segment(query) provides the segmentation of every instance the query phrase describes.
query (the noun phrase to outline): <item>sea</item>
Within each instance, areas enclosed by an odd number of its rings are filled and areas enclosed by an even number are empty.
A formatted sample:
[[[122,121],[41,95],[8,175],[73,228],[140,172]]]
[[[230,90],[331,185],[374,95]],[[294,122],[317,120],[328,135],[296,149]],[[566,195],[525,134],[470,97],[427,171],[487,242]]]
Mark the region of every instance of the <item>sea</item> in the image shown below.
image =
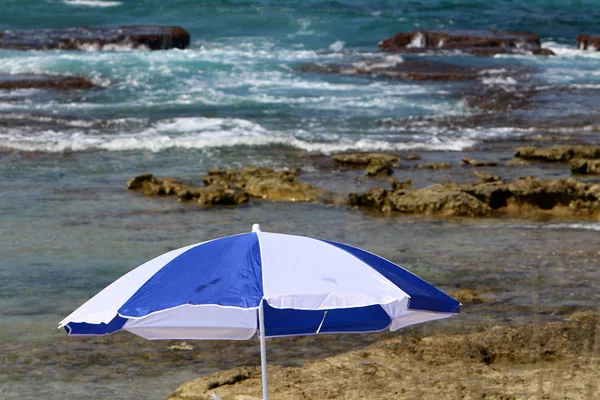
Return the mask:
[[[482,169],[509,179],[530,175],[549,179],[570,178],[568,166],[553,164],[507,165],[517,146],[561,143],[600,144],[600,52],[579,50],[575,38],[581,33],[600,34],[600,9],[597,1],[429,0],[416,1],[220,0],[0,0],[0,30],[51,29],[84,26],[170,25],[183,27],[191,34],[190,48],[154,51],[123,45],[104,48],[83,47],[78,51],[32,51],[0,50],[0,74],[41,74],[86,77],[96,85],[93,89],[64,91],[36,89],[0,90],[0,399],[164,399],[182,383],[204,374],[259,362],[256,343],[193,343],[194,352],[172,351],[173,343],[147,343],[127,333],[94,340],[71,338],[57,328],[59,321],[119,276],[163,252],[213,238],[250,231],[255,222],[265,231],[299,234],[343,242],[380,254],[449,292],[465,288],[478,290],[484,302],[465,306],[460,316],[427,325],[427,333],[458,332],[505,324],[567,320],[572,313],[599,309],[600,295],[600,221],[549,218],[526,219],[465,219],[382,214],[335,204],[253,201],[237,207],[206,207],[165,198],[146,197],[125,189],[128,178],[147,172],[200,185],[208,169],[250,166],[302,169],[301,180],[336,193],[340,197],[390,183],[366,179],[362,171],[338,169],[329,160],[339,152],[376,151],[419,155],[424,162],[449,162],[452,169],[398,169],[393,176],[423,187],[434,183],[475,181],[472,170],[459,164],[462,157],[499,161],[501,166]],[[481,57],[453,51],[441,55],[380,53],[376,44],[393,34],[417,29],[487,29],[535,32],[555,57],[509,54]],[[441,61],[477,68],[481,76],[471,81],[404,81],[375,76],[321,73],[303,68],[308,65],[398,64],[410,59]],[[507,112],[480,108],[464,96],[486,97],[488,93],[528,94],[526,105]],[[294,345],[299,361],[344,349],[327,350],[328,342],[278,342],[277,346]],[[345,348],[360,346],[380,336],[342,338]],[[304,350],[315,345],[322,353]]]

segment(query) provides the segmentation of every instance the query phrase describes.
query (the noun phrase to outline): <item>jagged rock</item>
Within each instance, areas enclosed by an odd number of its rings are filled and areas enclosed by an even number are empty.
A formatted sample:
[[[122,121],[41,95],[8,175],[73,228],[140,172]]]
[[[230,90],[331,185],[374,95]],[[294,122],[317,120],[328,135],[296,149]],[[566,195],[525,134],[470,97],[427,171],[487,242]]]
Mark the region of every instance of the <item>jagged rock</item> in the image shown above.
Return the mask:
[[[600,159],[600,147],[592,146],[566,146],[561,145],[543,148],[533,146],[527,146],[516,148],[515,157],[526,159],[547,161],[554,162],[565,162],[576,158],[591,159]]]
[[[381,50],[387,52],[417,52],[427,50],[456,50],[477,55],[493,55],[501,53],[510,53],[523,54],[532,53],[538,55],[553,55],[552,50],[540,48],[541,42],[538,35],[531,33],[491,30],[442,30],[436,31],[416,30],[410,33],[398,33],[394,36],[383,40],[378,45]]]
[[[489,174],[478,171],[473,171],[474,175],[478,177],[481,182],[496,182],[501,180],[501,176],[493,175]]]
[[[575,159],[570,162],[570,169],[572,173],[577,174],[587,174],[600,175],[600,160],[579,159]]]
[[[89,79],[81,77],[58,76],[48,75],[18,74],[0,74],[0,90],[31,89],[43,89],[66,90],[90,89],[96,86]]]
[[[134,48],[143,47],[153,50],[159,50],[175,48],[185,49],[190,44],[190,35],[186,30],[180,27],[164,26],[123,26],[121,27],[82,27],[63,29],[45,29],[37,30],[5,31],[0,33],[0,48],[5,49],[28,50],[78,50],[91,47],[100,50],[107,46],[116,45],[130,46]]]
[[[130,190],[142,191],[147,196],[178,196],[183,193],[187,192],[190,189],[185,185],[177,180],[172,178],[157,178],[151,174],[144,174],[135,177],[129,180],[126,185],[126,188]]]
[[[600,35],[591,35],[581,34],[577,36],[577,48],[581,50],[597,51],[600,50]]]
[[[301,171],[300,169],[276,171],[268,167],[245,167],[239,170],[233,169],[216,169],[210,170],[208,174],[203,177],[204,183],[208,185],[217,184],[232,188],[238,188],[246,191],[249,195],[260,198],[277,201],[313,201],[324,192],[315,187],[301,182],[297,179]]]
[[[157,178],[151,174],[144,174],[133,178],[127,182],[126,189],[140,191],[149,196],[177,196],[180,201],[195,201],[203,205],[237,205],[248,202],[251,197],[276,201],[313,201],[325,193],[312,185],[301,182],[297,179],[301,169],[278,171],[265,167],[245,167],[241,169],[212,169],[203,177],[204,187],[192,187],[184,184],[172,178]]]
[[[350,193],[350,205],[377,209],[383,211],[398,211],[404,213],[429,214],[481,217],[493,216],[498,214],[525,215],[532,212],[544,212],[559,215],[581,216],[596,218],[600,217],[600,184],[589,184],[570,179],[552,181],[540,180],[533,178],[524,178],[511,182],[498,181],[472,184],[461,184],[451,183],[434,185],[417,189],[387,189],[375,188],[363,193]]]
[[[375,161],[370,163],[365,170],[365,175],[368,177],[384,176],[388,176],[392,175],[393,171],[390,164],[385,162],[379,162]]]
[[[463,157],[461,161],[463,165],[469,165],[475,167],[486,167],[495,166],[499,165],[495,162],[491,161],[486,161],[476,160],[465,157]]]
[[[421,157],[419,155],[413,154],[407,154],[402,157],[406,160],[411,161],[421,160]]]

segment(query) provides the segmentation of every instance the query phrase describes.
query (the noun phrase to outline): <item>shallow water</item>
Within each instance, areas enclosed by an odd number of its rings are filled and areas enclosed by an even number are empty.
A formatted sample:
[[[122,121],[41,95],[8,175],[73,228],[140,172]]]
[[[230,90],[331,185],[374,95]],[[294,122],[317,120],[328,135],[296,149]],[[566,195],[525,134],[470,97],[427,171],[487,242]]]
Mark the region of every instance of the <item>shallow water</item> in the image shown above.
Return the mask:
[[[213,371],[259,361],[256,343],[195,343],[193,353],[168,351],[168,343],[149,343],[128,335],[96,339],[69,338],[55,328],[61,319],[124,272],[168,250],[212,238],[247,231],[258,221],[264,230],[321,237],[362,247],[400,264],[447,291],[463,288],[479,289],[484,303],[464,306],[461,316],[410,330],[422,334],[463,331],[495,325],[566,319],[573,312],[599,308],[600,223],[576,220],[444,219],[381,215],[335,205],[253,202],[239,207],[205,208],[168,199],[147,198],[125,190],[126,180],[145,171],[198,184],[208,168],[253,165],[303,168],[302,179],[342,196],[386,182],[364,179],[362,171],[337,170],[328,158],[332,153],[350,150],[376,150],[418,153],[423,161],[403,161],[393,176],[412,180],[417,187],[448,181],[473,182],[472,168],[456,166],[463,156],[505,162],[512,158],[516,146],[530,143],[598,143],[600,90],[599,53],[576,50],[575,36],[596,30],[600,13],[592,2],[579,2],[577,6],[555,1],[516,2],[510,1],[340,2],[300,1],[138,2],[89,0],[1,1],[0,30],[58,28],[85,25],[171,24],[184,26],[193,35],[190,49],[155,52],[117,47],[100,52],[90,48],[77,52],[0,50],[0,74],[64,74],[88,77],[100,87],[87,91],[0,90],[0,352],[6,361],[0,364],[0,398],[165,398],[182,382]],[[557,52],[557,57],[515,56],[477,57],[457,54],[440,56],[384,55],[377,52],[376,43],[394,33],[420,28],[509,29],[533,31],[541,35],[543,46]],[[475,82],[402,82],[375,78],[299,72],[304,64],[400,63],[411,57],[478,67],[484,72]],[[272,363],[301,362],[368,344],[381,335],[273,341]],[[485,112],[469,105],[463,95],[498,91],[517,92],[533,90],[531,105],[506,113]],[[481,169],[509,180],[528,175],[557,179],[571,176],[565,165],[535,164],[517,167],[504,166]],[[450,170],[410,169],[423,162],[452,162]]]

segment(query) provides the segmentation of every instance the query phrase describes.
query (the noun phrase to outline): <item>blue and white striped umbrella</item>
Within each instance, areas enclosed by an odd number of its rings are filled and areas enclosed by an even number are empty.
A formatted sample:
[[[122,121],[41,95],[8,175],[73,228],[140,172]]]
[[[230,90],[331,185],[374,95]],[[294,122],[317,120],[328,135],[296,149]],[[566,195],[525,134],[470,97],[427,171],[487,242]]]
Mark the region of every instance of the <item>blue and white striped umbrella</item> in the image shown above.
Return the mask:
[[[300,236],[262,232],[255,227],[253,232],[222,238],[181,248],[162,255],[134,269],[107,287],[60,323],[70,335],[101,335],[123,329],[148,339],[250,339],[258,330],[257,310],[264,299],[266,337],[326,333],[372,332],[387,329],[395,330],[413,324],[447,317],[460,312],[458,302],[403,268],[373,254],[348,245]]]
[[[126,330],[148,339],[249,339],[259,331],[260,335],[264,369],[264,337],[334,333],[351,333],[381,331],[388,328],[393,331],[412,324],[448,317],[461,311],[458,302],[413,274],[393,263],[366,251],[344,244],[300,236],[262,232],[256,224],[252,232],[226,237],[181,248],[164,254],[134,269],[108,286],[62,321],[59,327],[64,327],[69,335],[99,335]]]

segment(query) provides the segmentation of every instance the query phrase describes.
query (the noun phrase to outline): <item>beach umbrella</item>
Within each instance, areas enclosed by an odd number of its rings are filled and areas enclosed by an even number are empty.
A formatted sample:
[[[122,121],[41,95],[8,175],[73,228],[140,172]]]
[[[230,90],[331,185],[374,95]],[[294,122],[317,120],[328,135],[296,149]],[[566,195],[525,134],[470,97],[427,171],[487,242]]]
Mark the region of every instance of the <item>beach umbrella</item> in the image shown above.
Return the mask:
[[[272,337],[334,333],[364,333],[389,329],[393,331],[414,324],[444,318],[459,313],[460,303],[403,268],[372,253],[345,244],[301,236],[262,232],[256,223],[250,232],[199,243],[168,252],[143,264],[116,280],[63,320],[59,325],[70,335],[104,335],[120,330],[126,330],[147,339],[220,339],[241,340],[248,339],[258,333],[260,339],[263,397],[267,400],[266,349],[265,338]]]

